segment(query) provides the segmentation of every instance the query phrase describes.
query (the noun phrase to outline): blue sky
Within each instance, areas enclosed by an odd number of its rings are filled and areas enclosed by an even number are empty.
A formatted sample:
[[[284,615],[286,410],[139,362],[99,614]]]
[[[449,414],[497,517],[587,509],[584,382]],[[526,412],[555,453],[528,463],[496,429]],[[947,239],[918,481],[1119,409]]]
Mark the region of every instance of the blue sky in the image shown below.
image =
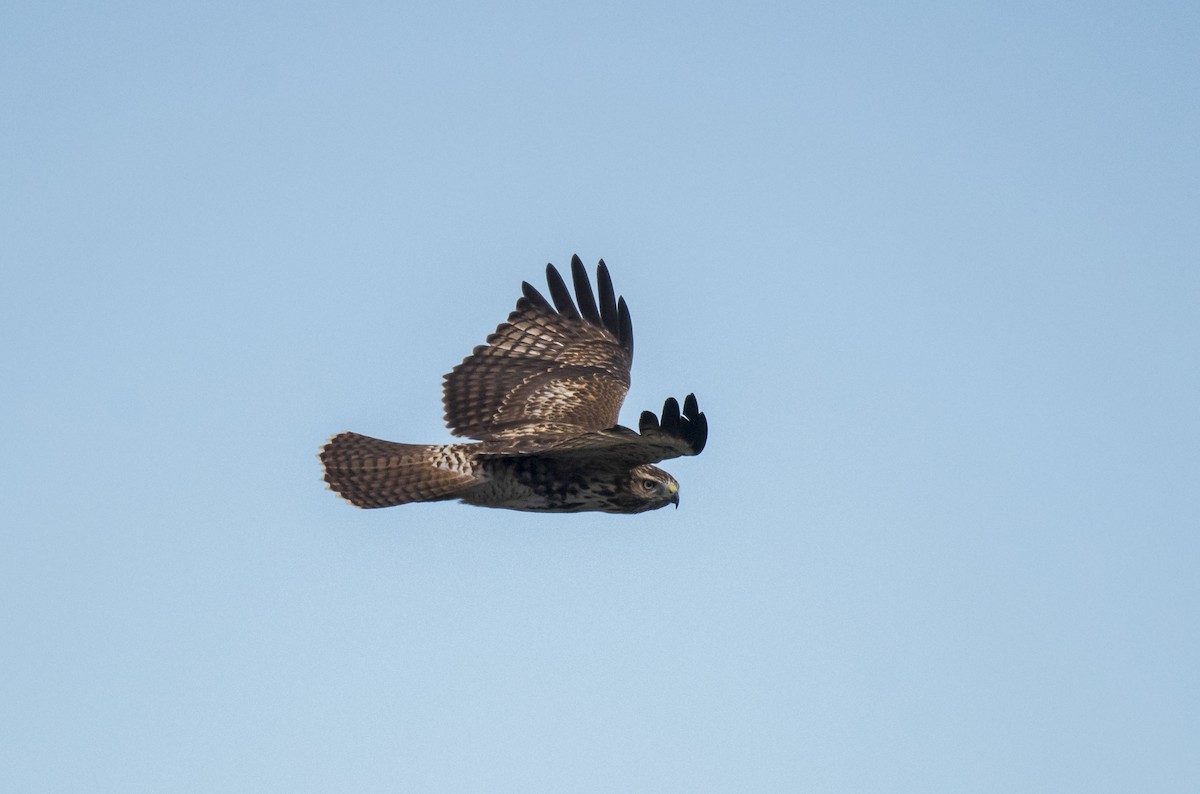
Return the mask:
[[[1200,13],[1193,4],[631,4],[576,8],[547,4],[53,4],[11,3],[0,15],[0,260],[3,288],[3,552],[0,559],[0,789],[19,791],[779,790],[784,791],[1193,791],[1200,785],[1200,539],[1200,54]],[[712,426],[704,455],[664,465],[681,481],[682,508],[637,516],[535,516],[442,503],[358,512],[322,488],[316,448],[340,429],[411,442],[444,441],[439,379],[510,312],[521,284],[571,256],[606,260],[633,313],[638,349],[623,420],[694,390]]]

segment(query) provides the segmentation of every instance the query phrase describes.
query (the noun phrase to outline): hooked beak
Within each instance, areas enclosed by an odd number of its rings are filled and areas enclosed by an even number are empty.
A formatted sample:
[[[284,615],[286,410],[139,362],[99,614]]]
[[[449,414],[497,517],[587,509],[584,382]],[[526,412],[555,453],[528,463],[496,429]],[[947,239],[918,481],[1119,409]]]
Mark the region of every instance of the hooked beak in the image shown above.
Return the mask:
[[[671,496],[670,501],[674,504],[676,509],[678,509],[679,501],[678,486],[674,483],[670,483],[668,486],[668,490]]]

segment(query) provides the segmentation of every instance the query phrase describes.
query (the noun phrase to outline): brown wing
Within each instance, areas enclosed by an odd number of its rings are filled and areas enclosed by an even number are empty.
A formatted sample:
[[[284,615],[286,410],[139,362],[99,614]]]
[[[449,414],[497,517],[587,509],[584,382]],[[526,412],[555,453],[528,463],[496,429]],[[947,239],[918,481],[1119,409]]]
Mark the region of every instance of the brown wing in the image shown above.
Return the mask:
[[[597,271],[599,305],[581,260],[572,257],[572,273],[578,308],[557,269],[548,264],[547,275],[553,306],[526,281],[514,312],[472,354],[445,376],[443,400],[447,425],[455,435],[484,440],[517,439],[530,436],[583,433],[614,427],[629,384],[633,350],[632,324],[624,298],[616,299],[608,269],[601,259]]]
[[[525,455],[535,455],[553,458],[602,458],[604,462],[629,466],[654,463],[671,458],[698,455],[705,448],[708,432],[707,419],[698,409],[698,403],[693,393],[685,398],[682,412],[675,398],[665,400],[661,420],[651,411],[642,412],[639,424],[640,434],[624,427],[615,427],[560,439],[545,439],[543,443],[516,444],[511,448],[491,453],[482,453],[480,457],[507,457]]]

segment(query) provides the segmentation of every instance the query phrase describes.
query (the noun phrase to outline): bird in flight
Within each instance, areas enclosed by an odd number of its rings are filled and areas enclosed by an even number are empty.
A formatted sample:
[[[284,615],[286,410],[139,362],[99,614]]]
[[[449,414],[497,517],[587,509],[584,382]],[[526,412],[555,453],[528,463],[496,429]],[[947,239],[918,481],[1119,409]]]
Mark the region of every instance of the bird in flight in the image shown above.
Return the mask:
[[[582,261],[575,255],[570,266],[576,301],[556,268],[549,264],[546,273],[552,304],[526,281],[515,309],[487,340],[444,377],[445,422],[454,434],[477,442],[440,445],[404,444],[346,432],[331,437],[319,454],[328,487],[357,507],[370,508],[456,499],[471,505],[526,511],[638,513],[680,503],[678,482],[653,464],[666,459],[700,454],[707,440],[707,420],[690,393],[681,406],[673,397],[666,400],[660,417],[647,410],[641,414],[638,433],[616,422],[629,385],[633,350],[632,322],[624,298],[616,298],[606,263],[598,262],[596,295]]]

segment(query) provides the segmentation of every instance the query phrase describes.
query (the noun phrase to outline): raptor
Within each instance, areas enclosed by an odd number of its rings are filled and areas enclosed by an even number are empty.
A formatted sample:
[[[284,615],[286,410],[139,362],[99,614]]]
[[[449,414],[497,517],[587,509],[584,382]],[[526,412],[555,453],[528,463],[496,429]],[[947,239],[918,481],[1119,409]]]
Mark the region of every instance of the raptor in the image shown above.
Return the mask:
[[[455,499],[474,505],[525,511],[638,513],[679,503],[679,482],[654,464],[673,457],[699,455],[707,441],[707,419],[690,393],[681,404],[674,398],[666,399],[660,416],[644,410],[636,431],[618,424],[618,416],[629,387],[634,346],[631,317],[624,298],[617,298],[606,264],[599,261],[595,294],[583,263],[575,256],[570,264],[575,300],[558,270],[551,263],[546,270],[550,301],[526,281],[514,311],[490,336],[444,378],[445,420],[454,435],[476,440],[472,443],[429,445],[396,443],[345,431],[330,438],[319,454],[328,487],[356,506],[366,508]]]

